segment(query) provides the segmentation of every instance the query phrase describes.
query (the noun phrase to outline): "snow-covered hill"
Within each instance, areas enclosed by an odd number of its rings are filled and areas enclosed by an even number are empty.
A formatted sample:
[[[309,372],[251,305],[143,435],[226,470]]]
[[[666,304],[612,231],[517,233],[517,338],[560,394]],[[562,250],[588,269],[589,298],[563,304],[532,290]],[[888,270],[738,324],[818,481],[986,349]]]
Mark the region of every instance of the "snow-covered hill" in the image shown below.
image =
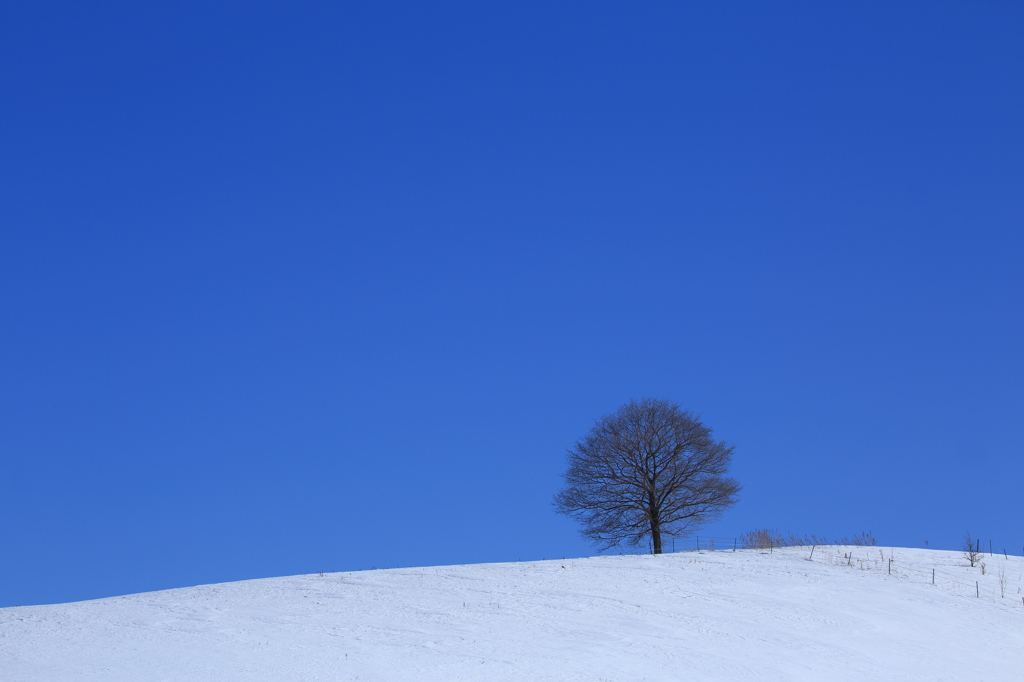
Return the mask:
[[[381,570],[277,578],[195,587],[69,604],[0,609],[0,678],[6,682],[82,680],[113,682],[172,680],[335,680],[445,682],[457,680],[814,680],[1024,680],[1024,561],[1020,557],[986,556],[986,570],[967,567],[959,553],[897,548],[830,547],[811,550],[693,552],[659,556],[612,556],[554,561]]]

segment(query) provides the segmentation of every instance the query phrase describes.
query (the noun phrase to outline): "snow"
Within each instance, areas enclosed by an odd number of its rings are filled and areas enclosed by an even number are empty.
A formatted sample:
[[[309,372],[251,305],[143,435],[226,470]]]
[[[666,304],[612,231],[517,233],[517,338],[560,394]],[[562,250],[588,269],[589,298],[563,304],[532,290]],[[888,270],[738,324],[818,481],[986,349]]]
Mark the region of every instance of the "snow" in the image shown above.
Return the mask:
[[[1019,557],[985,556],[986,570],[968,567],[959,552],[895,548],[823,547],[810,559],[810,548],[682,553],[658,556],[615,556],[549,561],[382,570],[275,578],[193,587],[68,604],[0,609],[0,678],[6,682],[73,680],[115,682],[145,680],[333,680],[445,682],[460,680],[864,680],[1016,680],[1024,677],[1024,561]]]

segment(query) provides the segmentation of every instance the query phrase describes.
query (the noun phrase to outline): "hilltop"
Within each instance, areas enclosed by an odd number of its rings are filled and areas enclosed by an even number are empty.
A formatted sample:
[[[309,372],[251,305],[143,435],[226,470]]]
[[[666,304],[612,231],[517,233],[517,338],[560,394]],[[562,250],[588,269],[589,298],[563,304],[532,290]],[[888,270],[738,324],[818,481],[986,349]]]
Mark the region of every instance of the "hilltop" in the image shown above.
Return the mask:
[[[1015,680],[1024,674],[1024,605],[1021,594],[1024,558],[987,555],[985,576],[956,552],[865,547],[828,547],[798,548],[619,556],[513,563],[394,569],[273,578],[177,589],[67,604],[0,609],[0,677],[9,682],[68,680],[123,682],[143,680],[335,680],[445,682],[460,680],[815,680]]]

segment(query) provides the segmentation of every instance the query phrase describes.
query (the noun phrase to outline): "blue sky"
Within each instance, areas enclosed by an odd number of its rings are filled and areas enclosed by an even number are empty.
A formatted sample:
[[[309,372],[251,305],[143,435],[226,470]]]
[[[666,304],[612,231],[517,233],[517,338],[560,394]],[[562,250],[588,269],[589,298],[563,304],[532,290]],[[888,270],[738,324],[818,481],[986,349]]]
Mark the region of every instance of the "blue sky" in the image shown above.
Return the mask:
[[[68,601],[194,584],[319,571],[559,557],[591,553],[571,520],[552,513],[566,451],[598,418],[634,397],[668,398],[699,414],[735,451],[733,474],[745,486],[739,503],[704,532],[728,538],[760,526],[836,537],[870,529],[883,544],[956,548],[966,530],[1014,553],[1024,550],[1019,489],[1024,475],[1024,310],[1024,5],[1014,2],[684,3],[37,3],[0,6],[0,430],[0,606]]]

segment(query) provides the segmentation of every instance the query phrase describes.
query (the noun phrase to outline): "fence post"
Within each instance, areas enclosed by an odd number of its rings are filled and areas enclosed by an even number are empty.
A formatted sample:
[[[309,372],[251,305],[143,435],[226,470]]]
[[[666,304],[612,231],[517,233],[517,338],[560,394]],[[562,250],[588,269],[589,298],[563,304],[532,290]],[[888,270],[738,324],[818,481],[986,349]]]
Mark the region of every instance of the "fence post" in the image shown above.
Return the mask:
[[[932,585],[936,584],[935,583],[935,570],[933,567],[932,574]]]
[[[888,565],[888,574],[891,575],[891,571],[892,559],[890,559]]]
[[[735,537],[734,539],[734,546],[733,550],[735,553],[737,544],[737,540]]]
[[[978,581],[976,581],[976,598],[980,598],[980,590]]]

